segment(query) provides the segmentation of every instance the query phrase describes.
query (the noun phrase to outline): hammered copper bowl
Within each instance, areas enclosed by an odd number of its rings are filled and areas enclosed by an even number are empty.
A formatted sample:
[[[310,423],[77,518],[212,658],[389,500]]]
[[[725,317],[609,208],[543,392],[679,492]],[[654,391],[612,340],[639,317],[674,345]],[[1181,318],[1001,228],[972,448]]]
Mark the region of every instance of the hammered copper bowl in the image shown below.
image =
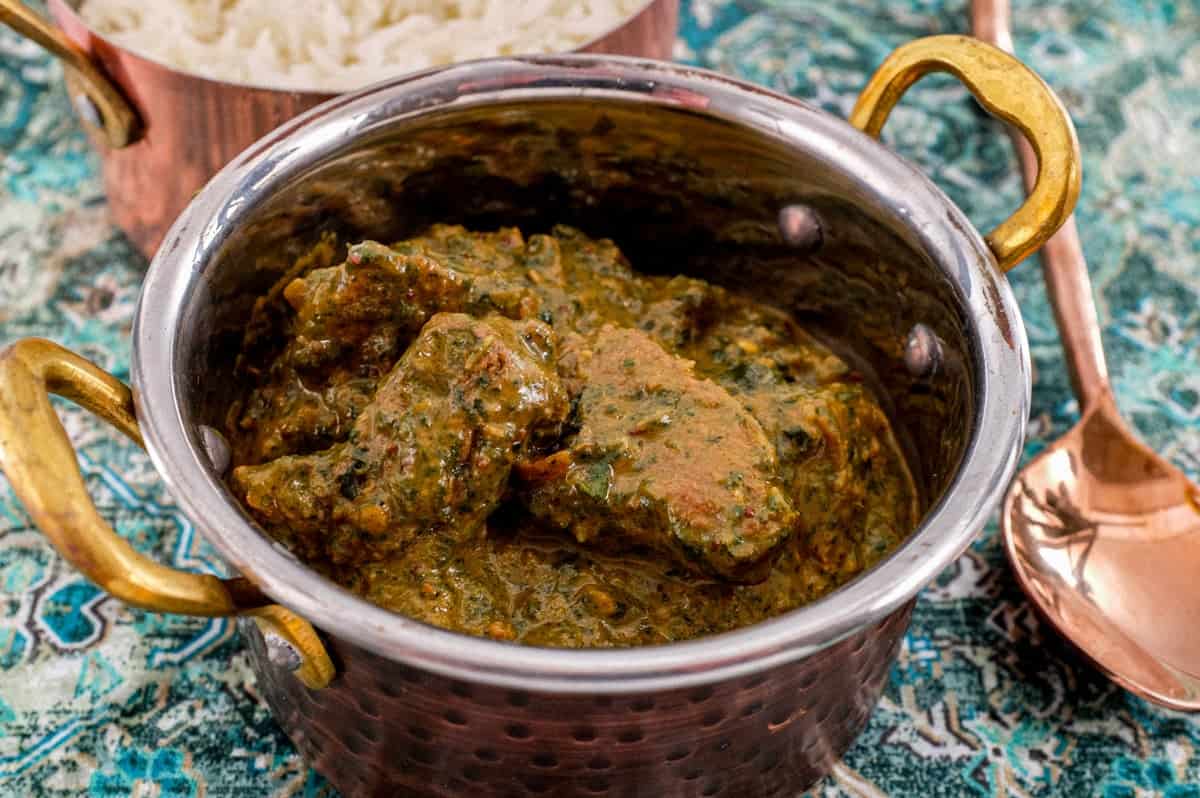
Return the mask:
[[[962,37],[938,37],[908,44],[883,64],[851,120],[876,133],[903,87],[934,67],[958,73],[989,107],[1030,134],[1042,157],[1042,179],[1032,199],[984,241],[954,205],[914,167],[848,123],[805,104],[711,73],[654,62],[582,56],[477,62],[411,77],[329,102],[264,139],[219,174],[179,218],[150,267],[133,330],[133,390],[44,340],[19,342],[0,358],[0,455],[5,472],[40,527],[71,561],[118,598],[158,611],[241,615],[260,689],[279,721],[307,758],[345,795],[791,795],[824,774],[861,729],[879,696],[919,590],[964,549],[996,506],[1017,462],[1031,390],[1027,346],[1017,307],[1001,272],[1042,242],[1069,214],[1079,186],[1077,145],[1065,113],[1044,84],[1011,57]],[[821,601],[749,628],[696,641],[624,650],[560,650],[519,646],[440,630],[370,605],[317,575],[264,535],[225,487],[227,452],[216,434],[235,389],[231,366],[252,301],[323,231],[390,241],[447,220],[483,229],[513,223],[529,233],[561,221],[616,240],[640,269],[698,274],[777,303],[847,354],[879,388],[906,445],[927,509],[919,529],[888,559]],[[46,391],[62,393],[102,414],[136,439],[140,429],[154,463],[184,511],[242,576],[225,581],[157,566],[121,543],[94,511]]]
[[[140,55],[89,28],[77,12],[81,0],[47,0],[57,30],[18,0],[0,0],[0,20],[49,49],[63,61],[70,98],[102,159],[102,172],[110,211],[116,223],[148,258],[152,256],[173,221],[207,180],[246,147],[287,120],[336,96],[328,92],[295,90],[214,80],[175,69]],[[614,28],[577,49],[581,52],[670,58],[678,27],[679,0],[643,0],[638,10]]]

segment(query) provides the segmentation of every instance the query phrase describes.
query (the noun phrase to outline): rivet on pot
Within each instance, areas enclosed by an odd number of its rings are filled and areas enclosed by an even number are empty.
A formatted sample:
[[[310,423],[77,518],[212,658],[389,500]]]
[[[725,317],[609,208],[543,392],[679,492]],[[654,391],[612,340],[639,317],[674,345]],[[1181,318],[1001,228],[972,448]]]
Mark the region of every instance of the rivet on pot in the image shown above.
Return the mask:
[[[814,210],[806,205],[794,204],[782,207],[778,215],[778,226],[783,239],[790,246],[809,252],[819,249],[823,242],[823,232],[820,218]]]
[[[301,665],[301,655],[293,645],[282,637],[269,631],[263,634],[264,641],[267,652],[268,660],[275,666],[290,672],[298,669]]]
[[[912,376],[920,378],[932,376],[942,364],[943,355],[941,342],[933,331],[926,324],[918,323],[913,326],[909,333],[905,344],[904,361],[907,369]]]
[[[231,447],[221,433],[212,427],[205,425],[199,425],[199,433],[202,445],[214,470],[223,475],[228,469],[232,458]]]

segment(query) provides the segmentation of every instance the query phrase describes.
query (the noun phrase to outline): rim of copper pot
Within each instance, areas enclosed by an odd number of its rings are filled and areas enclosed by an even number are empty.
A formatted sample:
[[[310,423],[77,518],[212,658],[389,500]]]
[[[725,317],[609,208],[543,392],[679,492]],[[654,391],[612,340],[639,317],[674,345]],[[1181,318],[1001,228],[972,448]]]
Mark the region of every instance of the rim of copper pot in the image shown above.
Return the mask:
[[[141,50],[119,42],[107,34],[101,33],[83,19],[78,9],[81,0],[47,0],[53,15],[62,14],[68,16],[73,24],[114,50],[122,51],[173,74],[190,79],[260,91],[284,92],[290,94],[320,98],[327,98],[353,93],[358,90],[344,91],[300,88],[245,81],[223,79],[179,68]],[[574,48],[570,53],[579,54],[588,52],[626,28],[638,24],[641,17],[658,4],[677,4],[680,0],[644,0],[637,8],[600,34]],[[384,81],[402,79],[407,72]]]
[[[146,276],[133,331],[132,382],[149,456],[177,502],[232,565],[274,599],[326,631],[390,659],[462,680],[535,691],[627,693],[686,687],[745,676],[810,655],[900,608],[965,550],[999,502],[1016,469],[1028,414],[1030,387],[1028,348],[1018,306],[980,235],[948,197],[910,163],[839,118],[800,101],[706,70],[615,56],[574,55],[477,61],[413,75],[331,100],[274,131],[233,161],[200,192],[168,233]],[[976,407],[973,434],[952,484],[913,534],[887,559],[819,601],[749,627],[689,641],[635,648],[580,650],[538,648],[473,637],[436,628],[370,604],[309,569],[254,524],[211,469],[197,433],[184,418],[185,364],[177,342],[186,298],[203,287],[204,268],[245,212],[313,165],[389,122],[439,108],[581,96],[696,108],[815,153],[856,177],[856,198],[890,215],[952,280],[968,315],[967,336],[974,351]]]

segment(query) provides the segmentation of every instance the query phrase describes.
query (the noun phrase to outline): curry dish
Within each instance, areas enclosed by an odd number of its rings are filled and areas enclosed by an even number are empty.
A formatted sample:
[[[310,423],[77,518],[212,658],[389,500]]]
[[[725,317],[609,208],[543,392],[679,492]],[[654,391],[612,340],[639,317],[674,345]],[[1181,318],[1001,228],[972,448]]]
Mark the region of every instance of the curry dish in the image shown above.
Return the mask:
[[[445,225],[398,244],[320,242],[254,307],[238,367],[250,389],[229,411],[227,429],[235,456],[230,485],[261,525],[313,567],[383,607],[448,629],[536,645],[579,647],[646,645],[685,639],[746,626],[821,597],[881,559],[915,527],[918,512],[914,486],[886,416],[858,373],[776,309],[695,278],[638,275],[614,244],[564,227],[526,238],[515,228],[483,233]]]

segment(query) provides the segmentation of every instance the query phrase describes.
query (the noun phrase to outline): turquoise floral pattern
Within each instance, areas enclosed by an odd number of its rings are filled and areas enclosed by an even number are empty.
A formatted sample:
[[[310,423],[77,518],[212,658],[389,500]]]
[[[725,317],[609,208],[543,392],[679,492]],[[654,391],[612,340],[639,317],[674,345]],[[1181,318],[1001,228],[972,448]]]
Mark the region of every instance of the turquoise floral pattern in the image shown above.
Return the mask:
[[[228,621],[152,615],[107,599],[59,559],[0,481],[0,796],[66,798],[294,796],[332,798],[334,791],[304,765],[258,698],[241,641]],[[1098,675],[1040,624],[1009,575],[993,526],[924,592],[881,702],[864,734],[812,796],[1086,796],[1098,798],[1200,798],[1200,720],[1137,701]],[[1078,220],[1089,258],[1112,375],[1123,410],[1149,443],[1200,477],[1200,7],[1194,1],[1018,0],[1015,9],[1017,51],[1057,88],[1076,120],[1086,161]],[[145,264],[107,218],[96,162],[69,110],[58,67],[37,48],[0,28],[0,345],[30,334],[55,338],[122,377],[128,376],[129,328]],[[686,0],[676,58],[742,76],[845,115],[871,70],[898,44],[922,35],[966,31],[965,0]],[[884,140],[926,171],[982,230],[992,227],[1020,202],[1020,187],[1007,139],[953,80],[931,77],[913,89],[888,123]],[[99,509],[136,548],[180,568],[220,574],[221,561],[174,504],[144,454],[87,414],[63,402],[60,411]],[[1078,418],[1037,264],[1030,262],[1010,275],[1029,335],[1037,375],[1027,457],[1065,431]]]
[[[189,757],[177,748],[162,748],[152,751],[122,747],[115,752],[112,763],[106,768],[93,772],[89,785],[89,795],[93,798],[119,798],[134,794],[134,790],[158,789],[155,794],[163,798],[194,798],[198,793],[197,781],[185,769]]]
[[[1172,762],[1157,758],[1141,761],[1127,757],[1121,757],[1113,762],[1110,776],[1105,782],[1102,792],[1103,798],[1200,798],[1200,784],[1180,784],[1176,778],[1176,767]]]

